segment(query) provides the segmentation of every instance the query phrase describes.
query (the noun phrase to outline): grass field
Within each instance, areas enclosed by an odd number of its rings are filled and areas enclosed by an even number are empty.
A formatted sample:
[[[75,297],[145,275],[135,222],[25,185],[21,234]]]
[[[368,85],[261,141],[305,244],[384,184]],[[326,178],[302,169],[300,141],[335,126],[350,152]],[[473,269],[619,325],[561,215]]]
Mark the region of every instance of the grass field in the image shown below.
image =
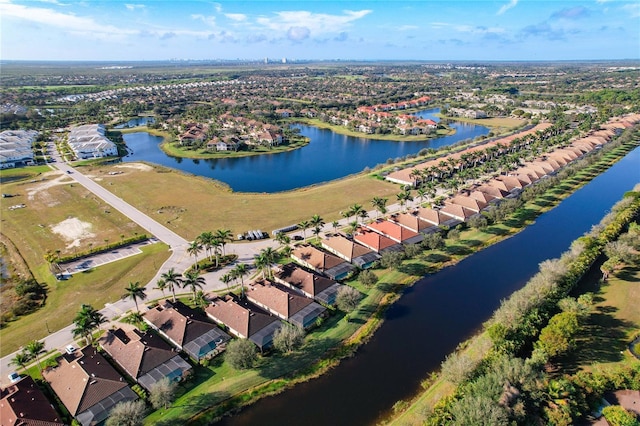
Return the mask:
[[[364,175],[359,175],[332,182],[327,185],[313,186],[298,190],[273,194],[259,193],[234,193],[225,186],[210,179],[190,175],[157,166],[147,170],[126,169],[125,173],[108,176],[108,171],[123,171],[117,164],[98,168],[87,167],[83,172],[100,176],[102,185],[159,222],[170,228],[190,241],[204,231],[209,231],[221,228],[231,229],[235,234],[252,229],[261,229],[266,232],[308,219],[315,214],[322,216],[327,223],[341,218],[339,212],[356,202],[371,210],[370,200],[376,196],[394,198],[399,191],[399,186]]]
[[[57,281],[53,278],[46,280],[48,287],[48,296],[45,306],[32,314],[22,317],[18,321],[10,322],[7,327],[0,330],[0,339],[2,343],[0,350],[0,356],[6,356],[31,340],[45,337],[49,330],[53,332],[71,324],[76,313],[83,303],[91,305],[97,309],[102,309],[107,302],[112,302],[120,299],[124,293],[124,289],[129,281],[139,281],[145,284],[154,277],[159,267],[169,256],[168,247],[161,243],[144,246],[141,254],[104,265],[97,269],[73,275],[71,279],[63,281]],[[36,269],[45,276],[53,277],[44,271],[47,267],[43,261],[42,266]]]

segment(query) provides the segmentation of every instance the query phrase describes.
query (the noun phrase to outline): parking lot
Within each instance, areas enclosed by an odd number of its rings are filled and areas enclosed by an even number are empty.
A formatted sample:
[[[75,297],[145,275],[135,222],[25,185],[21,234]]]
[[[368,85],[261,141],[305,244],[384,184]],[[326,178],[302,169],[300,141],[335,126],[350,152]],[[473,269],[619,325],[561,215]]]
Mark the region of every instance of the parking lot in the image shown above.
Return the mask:
[[[66,263],[60,265],[65,276],[69,276],[79,272],[81,272],[112,262],[128,257],[136,255],[141,253],[141,246],[158,242],[158,239],[150,239],[144,242],[136,243],[132,244],[105,252],[97,253],[94,255]]]

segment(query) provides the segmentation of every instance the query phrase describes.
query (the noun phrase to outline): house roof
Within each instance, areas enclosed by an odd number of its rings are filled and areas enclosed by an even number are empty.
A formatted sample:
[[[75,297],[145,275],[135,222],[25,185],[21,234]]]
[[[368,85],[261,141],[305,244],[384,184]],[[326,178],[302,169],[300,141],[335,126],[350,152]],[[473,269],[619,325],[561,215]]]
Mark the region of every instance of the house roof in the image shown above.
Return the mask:
[[[354,259],[372,252],[372,250],[353,241],[340,234],[335,234],[321,241],[321,244],[326,248],[331,249],[341,254],[350,262]]]
[[[440,209],[441,212],[454,218],[463,221],[473,216],[476,212],[460,205],[454,204],[447,204]]]
[[[417,215],[422,219],[435,226],[441,225],[450,220],[450,217],[439,211],[431,208],[426,208],[422,207],[417,210]]]
[[[388,237],[397,242],[403,243],[404,242],[415,242],[416,237],[420,237],[420,234],[396,223],[386,220],[378,220],[366,225],[369,228]]]
[[[277,318],[268,313],[259,307],[245,300],[241,300],[231,295],[221,297],[216,297],[212,302],[205,310],[210,317],[215,320],[224,324],[238,333],[244,338],[250,338],[264,328],[275,322],[279,322]]]
[[[401,249],[401,246],[395,241],[375,231],[365,228],[359,228],[357,232],[354,235],[354,240],[368,247],[377,252],[388,250]]]
[[[470,197],[469,195],[465,195],[459,194],[449,199],[445,200],[445,203],[456,204],[467,208],[475,212],[479,212],[487,206],[487,203],[474,197]]]
[[[127,383],[124,379],[106,360],[95,348],[88,346],[72,354],[62,356],[57,359],[58,366],[43,371],[43,377],[51,386],[54,391],[73,416],[87,410],[121,390],[128,387]]]
[[[113,360],[117,363],[132,377],[136,379],[177,356],[170,345],[154,332],[149,331],[144,333],[132,327],[127,330],[120,328],[113,330],[108,330],[105,334],[99,341],[100,344]]]
[[[319,249],[311,245],[306,244],[296,247],[291,255],[295,259],[297,259],[307,264],[314,269],[322,272],[345,263],[345,260],[334,255]]]
[[[16,426],[20,425],[29,426],[62,426],[64,424],[50,402],[31,377],[27,375],[18,382],[0,390],[0,424],[3,426]]]
[[[400,213],[394,214],[389,217],[389,220],[397,224],[414,232],[419,233],[425,231],[434,226],[433,224],[420,218],[416,212],[406,213]]]
[[[264,280],[260,280],[250,284],[249,289],[246,294],[248,299],[263,306],[287,319],[313,302],[312,300],[297,293],[292,290],[288,289],[284,286]]]
[[[288,284],[301,290],[303,293],[308,294],[314,297],[331,287],[337,284],[335,280],[321,276],[305,270],[293,263],[291,263],[278,267],[274,275],[276,280]]]
[[[230,340],[230,336],[223,332],[213,324],[207,321],[206,317],[188,306],[178,301],[174,303],[166,300],[164,302],[153,308],[147,311],[144,315],[145,320],[160,331],[165,334],[174,342],[194,357],[199,358],[204,355],[201,351],[212,345],[211,350],[216,347],[210,343],[221,339],[224,341]]]
[[[503,189],[496,186],[493,186],[489,184],[484,184],[486,185],[481,185],[476,188],[479,191],[488,195],[496,198],[501,199],[509,195],[509,192]]]

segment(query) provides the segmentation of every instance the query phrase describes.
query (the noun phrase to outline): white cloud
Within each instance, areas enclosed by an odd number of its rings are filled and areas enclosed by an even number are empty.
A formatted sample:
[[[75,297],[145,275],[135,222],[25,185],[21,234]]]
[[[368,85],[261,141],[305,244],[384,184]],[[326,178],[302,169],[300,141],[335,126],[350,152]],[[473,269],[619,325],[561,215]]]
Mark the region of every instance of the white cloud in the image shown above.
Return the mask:
[[[247,19],[247,15],[238,13],[228,13],[224,15],[224,16],[231,20],[238,22],[241,22],[246,20]]]
[[[310,35],[316,36],[320,34],[329,33],[338,33],[344,31],[354,21],[362,18],[371,13],[371,10],[350,11],[346,10],[343,15],[334,15],[319,13],[314,13],[307,11],[288,11],[276,12],[274,17],[258,17],[256,20],[257,23],[273,31],[280,32],[286,32],[293,28],[305,28],[309,30]]]
[[[125,4],[126,9],[127,9],[131,11],[135,11],[137,9],[145,9],[146,6],[142,4]]]
[[[193,14],[190,19],[199,20],[212,27],[216,27],[216,17],[214,16],[207,16],[200,14]]]
[[[499,15],[500,15],[511,9],[517,5],[519,0],[510,0],[509,3],[506,4],[501,7],[497,13]]]
[[[640,3],[634,3],[630,4],[622,5],[622,9],[632,18],[636,18],[640,17]]]
[[[13,4],[3,1],[0,4],[0,14],[4,19],[9,18],[14,18],[43,25],[43,26],[59,28],[68,32],[78,33],[95,38],[121,38],[124,36],[137,33],[137,31],[103,24],[95,20],[91,17],[78,16],[71,13],[63,13],[45,8]]]

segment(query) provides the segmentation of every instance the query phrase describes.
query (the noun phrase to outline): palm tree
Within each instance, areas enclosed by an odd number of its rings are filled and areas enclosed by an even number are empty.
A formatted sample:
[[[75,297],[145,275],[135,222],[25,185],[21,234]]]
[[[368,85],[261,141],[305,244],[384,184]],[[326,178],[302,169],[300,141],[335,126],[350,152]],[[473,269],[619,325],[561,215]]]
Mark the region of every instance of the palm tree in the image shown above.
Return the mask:
[[[254,255],[254,263],[256,268],[261,270],[263,280],[264,278],[265,280],[266,276],[265,270],[266,271],[269,266],[268,260],[264,257],[262,253],[261,253]]]
[[[194,297],[194,305],[199,308],[204,309],[208,306],[209,302],[206,297],[204,292],[202,290],[198,290]]]
[[[238,263],[233,270],[233,272],[234,276],[240,278],[241,280],[241,294],[244,299],[244,286],[243,277],[249,273],[247,264],[243,263]]]
[[[361,223],[364,223],[365,219],[367,219],[369,216],[367,211],[363,209],[364,210],[361,210],[358,216],[359,216],[361,220],[362,218]]]
[[[423,188],[419,188],[417,191],[417,195],[421,202],[421,203],[424,202],[425,196],[426,198],[427,190]]]
[[[354,216],[357,218],[363,209],[363,207],[362,206],[358,204],[353,204],[355,205],[350,206],[349,213],[349,217]]]
[[[278,257],[278,253],[270,247],[265,247],[267,248],[262,249],[258,256],[255,258],[261,258],[260,262],[263,268],[263,277],[265,276],[264,272],[266,269],[266,277],[271,279],[271,265],[277,261]]]
[[[372,206],[377,210],[378,214],[376,218],[378,218],[380,214],[384,215],[387,211],[386,206],[387,202],[387,198],[378,197],[374,197],[371,202]]]
[[[157,286],[153,288],[161,291],[162,293],[163,299],[164,297],[164,292],[167,287],[168,287],[167,282],[163,279],[162,278],[157,281],[156,285]]]
[[[214,233],[215,236],[218,240],[222,248],[223,256],[226,256],[225,247],[226,243],[231,242],[233,239],[232,235],[232,231],[228,229],[217,229]]]
[[[275,237],[275,240],[283,247],[289,244],[290,242],[290,237],[284,233],[282,232],[278,232]]]
[[[339,223],[338,221],[334,221],[332,222],[332,226],[335,234],[336,232],[337,234],[338,225],[339,227]]]
[[[208,231],[200,234],[196,239],[201,245],[203,247],[208,258],[211,260],[211,249],[213,245],[214,237],[213,233]]]
[[[88,344],[93,344],[93,331],[99,327],[99,326],[107,321],[103,314],[102,314],[90,305],[82,304],[80,310],[76,315],[73,322],[75,327],[72,330],[74,337],[84,337]]]
[[[232,275],[228,273],[221,276],[220,279],[227,287],[228,291],[229,289],[229,284],[233,279]]]
[[[349,225],[348,230],[350,234],[354,234],[357,230],[359,227],[357,220],[356,221],[350,222]]]
[[[309,221],[303,220],[297,226],[303,230],[303,236],[305,242],[306,240],[306,231],[309,227],[310,225]]]
[[[24,352],[18,352],[12,359],[10,362],[11,365],[14,365],[21,368],[25,370],[28,363],[30,362],[32,358],[28,353]]]
[[[202,246],[198,240],[196,239],[191,243],[187,249],[187,252],[195,258],[196,269],[198,269],[198,255],[202,250]]]
[[[190,287],[193,294],[193,299],[195,302],[196,294],[196,289],[198,288],[202,289],[202,288],[206,283],[205,277],[200,276],[198,270],[194,271],[189,271],[184,274],[185,278],[183,282],[183,287]]]
[[[31,358],[35,358],[37,361],[40,373],[42,374],[42,369],[39,357],[44,351],[44,343],[40,341],[34,340],[28,343],[25,347],[25,350]]]
[[[323,218],[316,214],[314,214],[310,220],[310,225],[314,227],[318,227],[322,228],[324,226],[325,222],[324,222]]]
[[[176,272],[174,268],[170,268],[169,270],[161,275],[161,279],[166,283],[166,287],[172,292],[173,298],[173,302],[176,303],[175,287],[182,287],[182,280],[181,275]]]
[[[129,285],[125,289],[126,292],[124,297],[132,299],[134,302],[136,307],[136,311],[139,312],[138,300],[144,301],[147,297],[147,294],[145,293],[146,287],[141,286],[139,282],[129,282]]]

